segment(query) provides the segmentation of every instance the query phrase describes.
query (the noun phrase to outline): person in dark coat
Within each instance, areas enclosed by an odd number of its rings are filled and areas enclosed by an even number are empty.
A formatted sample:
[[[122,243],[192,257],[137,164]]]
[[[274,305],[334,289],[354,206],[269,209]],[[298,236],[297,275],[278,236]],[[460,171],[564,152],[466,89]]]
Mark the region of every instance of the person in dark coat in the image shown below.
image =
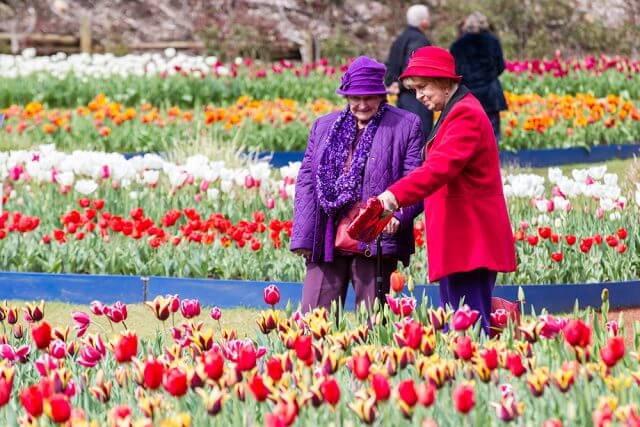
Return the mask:
[[[368,57],[360,57],[354,61],[343,76],[337,93],[345,97],[345,106],[342,110],[317,118],[310,131],[308,144],[296,182],[292,233],[290,249],[306,259],[306,272],[302,293],[302,308],[304,312],[317,307],[330,308],[334,301],[344,303],[350,281],[353,285],[358,307],[363,303],[370,309],[376,297],[376,245],[353,241],[358,246],[347,250],[338,244],[339,227],[357,205],[380,193],[388,186],[420,165],[424,141],[419,116],[386,104],[386,90],[383,80],[386,66]],[[407,265],[414,250],[413,221],[423,208],[421,203],[397,212],[385,230],[381,240],[382,256],[383,294],[389,293],[391,273],[397,268],[398,260]]]
[[[422,130],[425,136],[430,134],[433,122],[433,113],[416,99],[414,91],[406,88],[398,83],[398,79],[406,67],[412,53],[417,49],[431,44],[424,33],[430,24],[429,9],[423,5],[413,5],[407,11],[407,27],[394,42],[391,47],[386,65],[387,69],[385,80],[389,93],[398,95],[397,107],[415,113],[420,117],[422,124]]]
[[[462,34],[451,46],[450,51],[456,61],[456,72],[463,76],[462,83],[469,88],[475,97],[480,101],[492,124],[497,142],[500,137],[500,111],[508,110],[502,87],[498,78],[505,69],[505,64],[499,39],[490,32],[487,17],[479,12],[475,12],[466,18],[462,27]]]

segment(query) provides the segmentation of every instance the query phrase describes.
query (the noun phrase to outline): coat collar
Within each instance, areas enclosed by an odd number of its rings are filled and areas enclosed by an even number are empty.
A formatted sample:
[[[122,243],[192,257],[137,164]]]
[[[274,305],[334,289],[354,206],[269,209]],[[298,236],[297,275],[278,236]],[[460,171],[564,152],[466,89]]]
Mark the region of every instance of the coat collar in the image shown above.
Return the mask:
[[[446,104],[437,121],[433,127],[427,139],[422,151],[422,159],[424,160],[426,157],[426,150],[428,145],[433,142],[441,125],[446,117],[456,104],[470,92],[468,88],[461,84],[458,87],[458,88],[452,97],[447,104]]]

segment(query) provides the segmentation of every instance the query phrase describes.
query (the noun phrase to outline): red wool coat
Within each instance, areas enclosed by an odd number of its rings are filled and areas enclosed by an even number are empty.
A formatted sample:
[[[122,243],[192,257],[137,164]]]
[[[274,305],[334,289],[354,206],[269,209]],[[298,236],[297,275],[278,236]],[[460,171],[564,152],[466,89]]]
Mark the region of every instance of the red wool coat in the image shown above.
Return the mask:
[[[426,159],[422,165],[387,189],[395,195],[400,207],[409,206],[424,198],[429,280],[436,281],[453,273],[465,272],[480,268],[501,272],[515,271],[516,261],[514,240],[503,191],[498,150],[491,124],[479,101],[470,93],[460,99],[443,119],[434,139],[426,145]]]

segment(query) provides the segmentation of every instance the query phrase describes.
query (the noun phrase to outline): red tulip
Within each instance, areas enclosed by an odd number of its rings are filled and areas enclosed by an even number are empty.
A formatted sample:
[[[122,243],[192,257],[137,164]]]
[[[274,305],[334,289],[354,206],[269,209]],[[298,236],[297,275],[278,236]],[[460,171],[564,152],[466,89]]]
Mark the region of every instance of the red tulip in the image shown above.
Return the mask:
[[[576,236],[572,235],[566,235],[565,238],[565,242],[566,240],[567,244],[571,246],[575,244],[577,239],[576,240]]]
[[[57,423],[65,423],[70,417],[72,408],[67,396],[63,394],[54,394],[49,398],[44,401],[44,411],[51,420]]]
[[[280,300],[280,292],[277,286],[272,284],[272,285],[267,286],[264,290],[263,295],[265,303],[272,306],[277,305]]]
[[[224,357],[219,351],[215,350],[211,350],[206,352],[203,356],[204,368],[205,372],[209,378],[213,380],[217,380],[223,376],[224,370]],[[255,366],[255,360],[254,363]]]
[[[306,361],[310,359],[313,355],[312,350],[312,337],[309,335],[301,335],[296,337],[295,344],[295,348],[296,356],[301,360]]]
[[[151,357],[149,357],[145,363],[143,370],[144,386],[149,389],[153,390],[158,388],[162,383],[163,376],[164,370],[164,364],[158,360]]]
[[[352,356],[351,361],[351,367],[352,371],[356,378],[362,381],[368,378],[370,370],[371,362],[369,357],[366,353],[362,353],[357,355]]]
[[[563,260],[563,256],[562,252],[553,252],[551,255],[551,257],[553,261],[558,263],[562,261]]]
[[[526,372],[526,368],[522,365],[522,360],[519,354],[510,352],[507,356],[505,365],[511,372],[513,376],[520,377]]]
[[[475,405],[475,391],[473,385],[469,383],[465,383],[456,387],[452,395],[455,406],[458,411],[464,414],[468,413]]]
[[[550,227],[538,227],[538,234],[539,234],[541,238],[546,239],[550,237],[552,232]]]
[[[608,339],[606,345],[600,349],[600,354],[603,361],[607,366],[612,367],[616,365],[618,361],[624,357],[625,351],[625,345],[623,337],[616,336]]]
[[[390,278],[390,282],[391,288],[394,292],[399,293],[404,289],[405,279],[401,272],[396,271],[391,274]]]
[[[461,359],[466,361],[471,359],[474,352],[472,339],[468,336],[464,336],[460,337],[457,337],[455,341],[455,346],[454,351],[456,356]]]
[[[435,396],[436,390],[434,385],[430,383],[423,382],[417,387],[416,391],[418,400],[423,406],[428,407],[432,405],[435,400]]]
[[[407,318],[410,321],[404,322],[401,326],[401,333],[394,334],[394,338],[399,347],[409,347],[415,350],[420,348],[424,334],[424,327],[420,322],[413,319]]]
[[[184,395],[187,391],[188,387],[187,379],[187,375],[183,371],[176,367],[174,367],[166,371],[164,375],[163,382],[164,389],[174,397],[180,397]]]
[[[375,394],[376,401],[386,401],[390,397],[391,391],[389,383],[386,377],[379,373],[377,373],[372,376],[371,384]]]
[[[51,328],[49,324],[45,321],[37,326],[33,326],[31,332],[32,338],[37,348],[41,350],[46,349],[49,345],[51,341]]]
[[[562,427],[563,425],[561,420],[557,419],[553,418],[555,419],[549,419],[545,421],[542,425],[542,427]]]
[[[104,208],[105,202],[103,199],[95,199],[93,202],[93,206],[96,210],[100,210]]]
[[[627,245],[623,243],[621,243],[616,247],[616,251],[621,254],[625,253],[627,250]]]
[[[581,347],[583,348],[589,345],[591,340],[591,328],[587,325],[580,319],[575,319],[570,321],[569,321],[563,330],[565,339],[571,346],[576,347]]]
[[[79,206],[83,208],[87,208],[89,207],[91,202],[90,199],[86,198],[80,198],[78,201]]]
[[[20,400],[22,405],[28,414],[36,418],[40,416],[43,412],[43,397],[40,388],[39,384],[35,384],[23,390],[20,394]]]
[[[14,373],[15,372],[13,368],[4,368],[0,376],[0,407],[2,407],[8,403],[11,398],[12,392]]]
[[[273,357],[267,361],[266,364],[267,375],[275,382],[279,381],[282,377],[284,371],[281,360],[277,358]]]
[[[530,235],[526,237],[528,242],[531,246],[535,246],[537,245],[539,240],[537,235]]]
[[[454,313],[453,320],[453,326],[456,331],[463,331],[469,329],[478,319],[480,315],[479,311],[475,310],[471,310],[469,306],[465,304],[461,307]]]
[[[241,345],[238,353],[237,362],[237,368],[241,371],[248,371],[252,369],[256,366],[256,362],[258,357],[258,354],[253,344],[254,343],[246,343]]]
[[[168,295],[164,298],[169,301],[169,309],[171,313],[175,313],[179,310],[181,305],[179,296],[176,294],[172,295]]]
[[[199,300],[195,299],[183,299],[181,305],[181,313],[184,318],[189,319],[199,316],[201,312],[201,308]]]
[[[339,402],[340,398],[340,388],[338,382],[333,378],[325,378],[321,385],[320,389],[322,394],[325,401],[331,405],[334,406]]]
[[[266,400],[269,395],[269,390],[264,383],[261,375],[255,374],[248,384],[249,388],[252,392],[256,400],[259,402]]]
[[[495,370],[498,366],[498,351],[494,348],[490,348],[488,349],[484,349],[480,352],[480,356],[483,360],[486,366],[490,370]]]
[[[624,240],[627,236],[628,234],[626,229],[625,228],[621,228],[617,230],[617,235],[619,239]]]
[[[115,359],[120,363],[128,362],[137,355],[138,345],[138,339],[134,332],[128,332],[121,335],[113,345],[113,350]]]
[[[415,389],[413,379],[408,379],[399,383],[397,389],[398,397],[410,407],[414,407],[418,400],[418,396]]]

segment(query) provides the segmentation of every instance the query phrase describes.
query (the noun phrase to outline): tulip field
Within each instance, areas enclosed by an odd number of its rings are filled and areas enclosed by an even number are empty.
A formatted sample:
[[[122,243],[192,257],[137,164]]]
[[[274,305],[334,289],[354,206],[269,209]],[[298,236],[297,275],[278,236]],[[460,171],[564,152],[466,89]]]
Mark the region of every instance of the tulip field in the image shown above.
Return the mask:
[[[280,307],[279,289],[274,285],[264,288],[265,309],[256,315],[258,334],[255,338],[241,338],[235,330],[224,327],[225,315],[217,306],[207,311],[205,320],[195,320],[204,310],[197,299],[182,299],[177,295],[158,296],[146,303],[146,323],[156,323],[157,335],[142,337],[129,327],[127,304],[95,301],[86,310],[69,313],[68,326],[51,328],[45,302],[0,306],[0,317],[5,332],[0,345],[0,410],[9,425],[133,426],[248,425],[284,426],[323,423],[338,425],[358,424],[439,426],[516,424],[553,426],[572,425],[637,425],[639,421],[640,355],[634,350],[639,343],[623,339],[626,326],[622,318],[608,318],[608,294],[603,292],[601,317],[588,310],[559,317],[544,313],[527,317],[517,327],[502,309],[490,316],[496,340],[478,334],[477,313],[464,305],[456,311],[417,305],[401,276],[394,278],[394,288],[400,293],[386,296],[390,304],[367,319],[366,310],[347,317],[318,309],[306,314]]]
[[[89,306],[52,305],[47,302],[6,301],[0,305],[0,416],[8,426],[228,426],[355,425],[480,426],[512,423],[523,426],[640,426],[640,324],[609,312],[608,291],[603,292],[601,310],[585,309],[563,314],[523,313],[521,320],[500,309],[492,313],[490,337],[480,331],[479,313],[464,305],[458,309],[432,307],[433,301],[415,298],[413,283],[426,283],[426,241],[423,215],[414,222],[416,254],[392,276],[392,290],[382,307],[350,313],[320,309],[304,313],[281,299],[277,284],[265,286],[262,310],[205,308],[199,300],[173,295],[153,295],[144,305],[102,300],[98,294]],[[305,260],[289,251],[298,163],[276,168],[255,156],[258,151],[304,151],[309,127],[317,117],[344,107],[334,92],[346,63],[301,65],[285,61],[265,65],[244,57],[224,64],[215,57],[188,56],[169,50],[163,54],[36,57],[30,49],[17,56],[0,55],[0,201],[0,271],[182,277],[280,282],[302,282]],[[640,160],[532,170],[504,166],[503,181],[519,261],[516,272],[499,276],[499,283],[520,285],[573,284],[637,280],[640,275]],[[640,142],[640,61],[622,57],[562,58],[558,53],[552,60],[510,61],[501,79],[510,109],[502,114],[502,150],[585,147]]]

